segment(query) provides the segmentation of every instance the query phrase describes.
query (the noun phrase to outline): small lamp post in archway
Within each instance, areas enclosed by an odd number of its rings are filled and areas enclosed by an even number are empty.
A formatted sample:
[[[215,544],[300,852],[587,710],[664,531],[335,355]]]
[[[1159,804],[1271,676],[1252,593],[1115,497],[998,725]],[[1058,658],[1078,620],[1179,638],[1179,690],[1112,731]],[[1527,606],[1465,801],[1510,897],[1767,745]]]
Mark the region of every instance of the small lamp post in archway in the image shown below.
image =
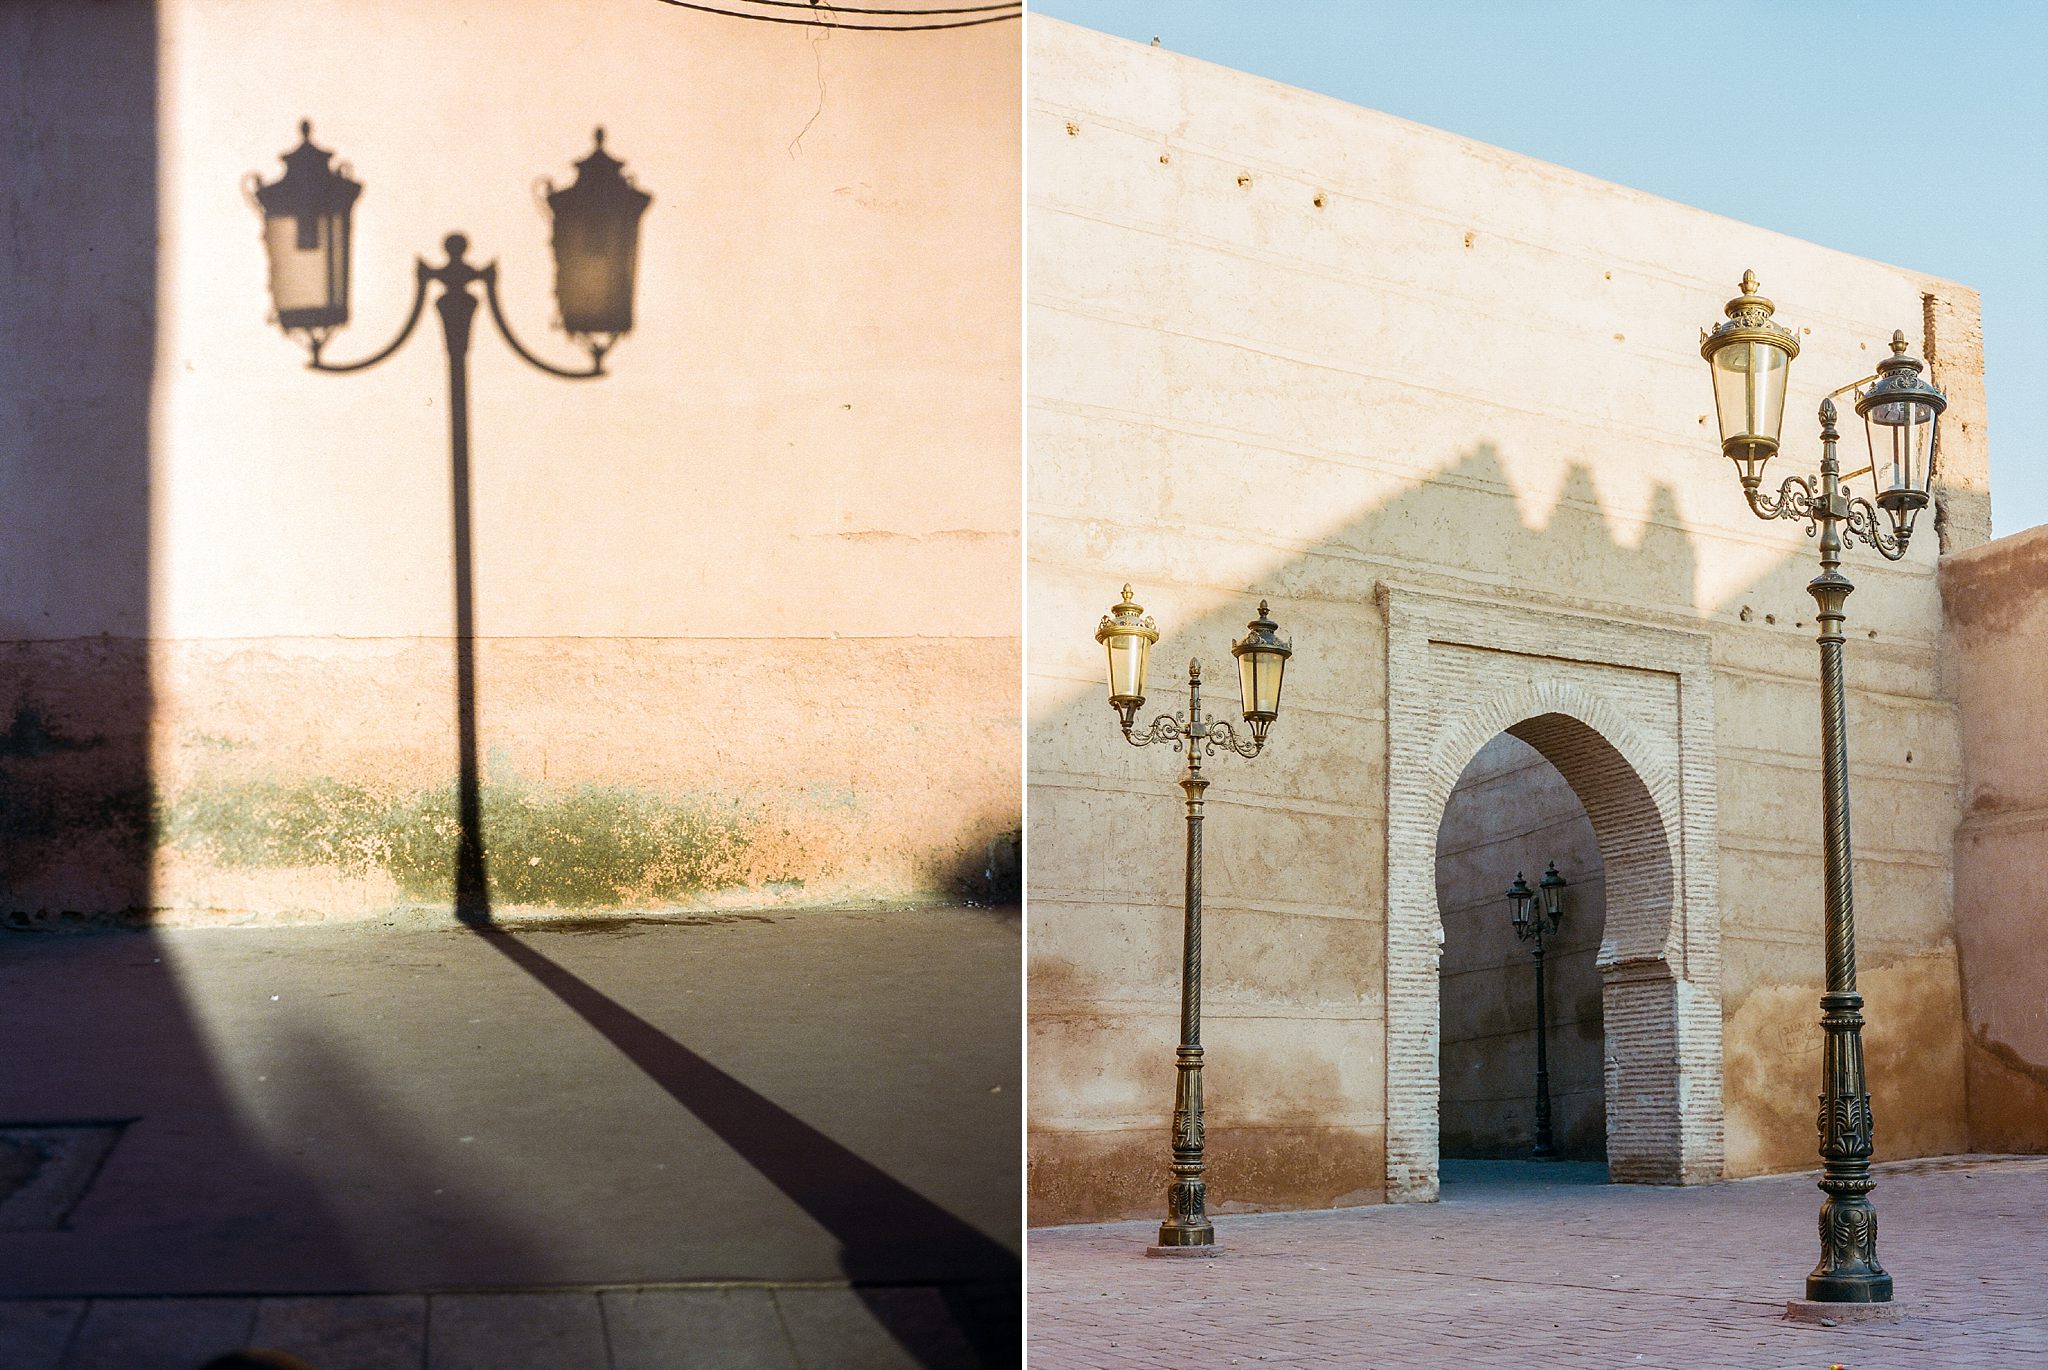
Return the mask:
[[[1544,1160],[1555,1158],[1547,1060],[1547,1011],[1544,963],[1546,924],[1550,935],[1556,935],[1562,918],[1562,894],[1567,884],[1552,862],[1534,891],[1528,886],[1521,871],[1506,892],[1512,924],[1519,940],[1533,940],[1536,1004],[1536,1078],[1535,1136],[1530,1158]],[[1540,900],[1540,912],[1531,913]]]
[[[1123,738],[1133,746],[1164,744],[1187,753],[1187,768],[1179,782],[1185,793],[1187,822],[1181,1003],[1168,1216],[1147,1256],[1208,1256],[1216,1253],[1214,1229],[1206,1214],[1201,1031],[1201,934],[1203,793],[1210,782],[1201,773],[1202,757],[1222,748],[1250,759],[1260,754],[1277,713],[1285,667],[1292,652],[1291,643],[1280,637],[1265,600],[1232,651],[1240,667],[1241,713],[1252,737],[1240,741],[1230,721],[1203,718],[1200,661],[1189,662],[1189,706],[1187,714],[1157,715],[1146,730],[1134,733],[1134,719],[1144,700],[1149,651],[1160,635],[1126,583],[1121,600],[1100,622],[1095,639],[1107,648],[1110,703],[1119,716]]]
[[[1726,321],[1701,338],[1701,354],[1711,367],[1724,456],[1734,461],[1746,501],[1758,518],[1803,521],[1817,538],[1821,572],[1808,587],[1818,606],[1826,923],[1826,988],[1821,1000],[1824,1049],[1819,1129],[1825,1199],[1819,1221],[1822,1256],[1806,1282],[1806,1300],[1832,1304],[1888,1303],[1894,1282],[1877,1260],[1875,1211],[1869,1199],[1873,1125],[1860,1033],[1862,1000],[1856,983],[1843,647],[1844,604],[1853,586],[1839,571],[1843,546],[1860,540],[1894,562],[1905,555],[1917,515],[1927,504],[1945,393],[1921,378],[1922,362],[1910,356],[1901,331],[1875,374],[1836,389],[1818,408],[1822,454],[1818,476],[1790,475],[1775,496],[1761,492],[1762,472],[1778,446],[1789,365],[1800,349],[1794,332],[1773,320],[1774,303],[1759,295],[1755,274],[1745,271],[1741,294],[1725,306]],[[1857,390],[1856,412],[1863,420],[1872,463],[1849,476],[1870,475],[1872,498],[1852,497],[1838,466],[1835,395]]]
[[[626,179],[620,162],[605,152],[603,128],[595,130],[595,149],[578,163],[575,182],[548,192],[560,327],[591,355],[588,369],[559,368],[532,354],[513,333],[499,301],[496,264],[467,262],[468,237],[457,232],[444,238],[445,263],[436,267],[416,258],[414,298],[397,335],[384,348],[359,361],[332,364],[321,356],[332,333],[349,322],[351,212],[363,186],[311,140],[311,124],[300,122],[301,144],[282,156],[286,171],[270,184],[251,174],[246,187],[261,213],[276,323],[308,348],[310,369],[336,374],[366,370],[394,355],[412,335],[426,304],[429,283],[441,287],[435,305],[442,322],[449,380],[458,734],[458,827],[454,905],[465,920],[488,920],[488,884],[482,832],[475,694],[468,381],[467,360],[479,284],[491,317],[511,351],[544,373],[575,381],[603,376],[606,353],[631,327],[639,220],[653,198]]]

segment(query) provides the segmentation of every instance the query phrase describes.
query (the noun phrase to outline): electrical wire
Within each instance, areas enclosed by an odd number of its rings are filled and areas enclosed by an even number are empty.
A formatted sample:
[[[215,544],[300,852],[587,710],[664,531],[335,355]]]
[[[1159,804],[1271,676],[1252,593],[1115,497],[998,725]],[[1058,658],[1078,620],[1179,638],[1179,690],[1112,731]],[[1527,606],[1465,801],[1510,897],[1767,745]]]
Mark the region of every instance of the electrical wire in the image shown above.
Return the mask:
[[[924,15],[929,14],[976,13],[983,8],[1003,8],[1008,12],[936,23],[914,24],[873,24],[836,22],[825,18],[801,18],[747,12],[684,0],[660,0],[665,4],[698,12],[746,20],[819,28],[885,32],[916,32],[963,28],[1019,19],[1021,15],[1020,5],[979,7],[954,10],[939,9],[908,11],[839,9],[830,6],[809,4],[801,0],[727,0],[731,3],[779,4],[811,11],[815,14],[847,13]]]

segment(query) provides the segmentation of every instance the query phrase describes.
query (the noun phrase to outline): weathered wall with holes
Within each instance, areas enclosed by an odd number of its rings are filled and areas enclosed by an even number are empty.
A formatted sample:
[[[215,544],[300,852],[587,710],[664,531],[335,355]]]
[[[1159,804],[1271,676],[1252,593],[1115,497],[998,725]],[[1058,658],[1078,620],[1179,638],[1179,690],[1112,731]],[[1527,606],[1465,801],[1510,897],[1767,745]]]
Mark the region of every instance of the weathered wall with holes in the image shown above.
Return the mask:
[[[824,33],[650,5],[330,2],[289,8],[167,0],[159,6],[12,5],[0,22],[0,135],[7,145],[0,420],[10,534],[0,541],[0,784],[6,852],[0,912],[17,920],[112,917],[206,922],[440,914],[449,906],[456,752],[447,387],[434,315],[396,358],[360,375],[320,376],[272,325],[257,217],[237,187],[252,170],[272,180],[303,116],[366,185],[356,213],[354,320],[329,346],[330,361],[368,355],[394,331],[410,299],[413,262],[458,228],[500,269],[505,303],[529,347],[566,366],[578,356],[553,329],[552,268],[537,179],[567,180],[597,126],[654,202],[643,223],[636,325],[601,380],[572,385],[525,368],[480,318],[472,356],[478,702],[486,834],[499,910],[954,899],[986,873],[991,843],[1018,826],[1018,24],[924,34]]]
[[[1681,938],[1639,961],[1650,979],[1609,983],[1642,1009],[1663,995],[1663,1049],[1701,1068],[1718,1051],[1717,1091],[1670,1093],[1691,1179],[1813,1165],[1823,947],[1812,544],[1791,524],[1756,522],[1719,454],[1698,338],[1751,267],[1803,341],[1787,409],[1785,474],[1817,462],[1813,414],[1822,394],[1867,373],[1894,328],[1906,327],[1952,397],[1936,513],[1901,564],[1852,551],[1849,671],[1860,943],[1880,1156],[1927,1154],[1964,1146],[1961,1006],[1949,888],[1961,766],[1955,711],[1938,682],[1937,556],[1987,539],[1985,420],[1973,296],[1966,288],[1820,248],[1329,99],[1043,19],[1031,33],[1029,347],[1032,1221],[1157,1215],[1163,1200],[1180,935],[1180,816],[1174,757],[1124,747],[1104,704],[1094,624],[1127,578],[1162,627],[1149,710],[1182,706],[1187,656],[1216,666],[1263,594],[1296,643],[1282,714],[1263,757],[1212,766],[1205,957],[1211,1198],[1218,1211],[1322,1206],[1433,1193],[1434,1132],[1435,1028],[1390,1025],[1389,985],[1436,984],[1435,946],[1389,924],[1389,867],[1430,869],[1435,830],[1389,835],[1389,805],[1426,777],[1399,764],[1402,722],[1390,715],[1385,583],[1476,602],[1506,630],[1551,613],[1595,636],[1693,634],[1705,643],[1708,835],[1672,860],[1699,869]]]
[[[2048,526],[1993,541],[1944,562],[1941,583],[1947,618],[1945,668],[1961,717],[1965,815],[1955,834],[1955,916],[1967,1019],[1968,1100],[1972,1147],[1984,1151],[2048,1151],[2048,945],[2038,892],[2048,888],[2048,655]]]
[[[1535,1129],[1535,1018],[1534,943],[1515,936],[1504,891],[1519,872],[1534,889],[1551,861],[1567,881],[1562,922],[1545,940],[1547,1056],[1555,1147],[1565,1158],[1600,1158],[1605,1143],[1601,977],[1595,963],[1602,939],[1605,899],[1600,851],[1586,811],[1563,776],[1534,748],[1509,734],[1499,734],[1475,755],[1451,793],[1437,837],[1436,887],[1444,934],[1441,970],[1441,1151],[1445,1157],[1521,1157],[1529,1153]]]

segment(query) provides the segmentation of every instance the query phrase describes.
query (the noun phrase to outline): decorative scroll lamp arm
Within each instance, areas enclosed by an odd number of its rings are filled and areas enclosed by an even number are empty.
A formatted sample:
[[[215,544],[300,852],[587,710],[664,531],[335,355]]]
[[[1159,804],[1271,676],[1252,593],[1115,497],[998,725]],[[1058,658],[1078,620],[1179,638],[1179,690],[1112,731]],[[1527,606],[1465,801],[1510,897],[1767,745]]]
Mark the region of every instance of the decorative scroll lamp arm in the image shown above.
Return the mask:
[[[1754,515],[1763,519],[1811,520],[1815,515],[1815,487],[1808,478],[1794,475],[1785,479],[1776,497],[1762,493],[1758,479],[1748,477],[1743,483],[1745,497]],[[1815,531],[1810,524],[1807,535],[1813,536]]]
[[[496,263],[494,262],[479,271],[479,279],[483,282],[489,312],[501,335],[513,352],[530,365],[548,374],[571,380],[591,379],[604,375],[603,360],[612,342],[589,342],[593,362],[588,370],[571,370],[555,366],[532,353],[521,343],[511,327],[502,308],[498,292]]]
[[[1900,560],[1907,552],[1907,539],[1884,531],[1879,518],[1880,511],[1867,499],[1849,497],[1841,483],[1834,445],[1840,439],[1836,429],[1837,413],[1832,397],[1823,400],[1819,414],[1823,430],[1824,458],[1822,472],[1815,478],[1795,475],[1785,479],[1776,497],[1762,493],[1758,479],[1748,477],[1743,481],[1744,495],[1753,513],[1761,519],[1804,521],[1808,537],[1818,536],[1829,523],[1841,524],[1837,542],[1862,541],[1891,561]]]
[[[1878,523],[1878,510],[1868,501],[1859,497],[1848,501],[1844,534],[1845,540],[1861,540],[1876,550],[1888,560],[1897,561],[1905,556],[1907,549],[1906,538],[1885,533]]]
[[[1208,753],[1212,754],[1219,748],[1233,752],[1248,759],[1258,756],[1264,747],[1263,739],[1241,740],[1237,737],[1234,726],[1227,720],[1217,720],[1207,726],[1203,739]]]
[[[1134,747],[1143,747],[1156,744],[1169,745],[1176,751],[1180,750],[1189,734],[1189,727],[1185,719],[1178,715],[1161,713],[1154,718],[1148,728],[1137,732],[1127,725],[1122,729],[1125,740]]]

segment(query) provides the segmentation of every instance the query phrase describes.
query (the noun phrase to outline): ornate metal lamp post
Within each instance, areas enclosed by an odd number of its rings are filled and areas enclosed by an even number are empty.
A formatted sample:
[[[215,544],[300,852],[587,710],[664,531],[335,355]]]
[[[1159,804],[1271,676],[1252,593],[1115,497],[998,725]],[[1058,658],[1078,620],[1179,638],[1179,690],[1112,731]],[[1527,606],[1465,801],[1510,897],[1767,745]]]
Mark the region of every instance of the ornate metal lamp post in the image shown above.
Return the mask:
[[[1160,635],[1126,583],[1120,603],[1103,617],[1095,638],[1108,649],[1110,703],[1119,716],[1123,738],[1133,746],[1164,744],[1187,753],[1187,767],[1179,783],[1185,794],[1187,823],[1180,1031],[1173,1123],[1168,1215],[1147,1255],[1212,1255],[1216,1252],[1214,1229],[1206,1214],[1200,1017],[1203,794],[1210,782],[1202,775],[1202,758],[1220,748],[1248,758],[1259,755],[1277,713],[1285,666],[1293,648],[1278,632],[1264,599],[1244,638],[1231,647],[1240,669],[1241,713],[1252,735],[1249,741],[1239,740],[1230,721],[1203,718],[1200,662],[1190,660],[1188,714],[1158,715],[1144,732],[1133,732],[1134,719],[1143,702],[1149,651]]]
[[[1826,920],[1826,990],[1821,999],[1824,1036],[1823,1088],[1818,1122],[1825,1194],[1819,1220],[1822,1257],[1805,1283],[1808,1300],[1831,1303],[1882,1303],[1891,1300],[1894,1282],[1878,1263],[1870,1165],[1873,1125],[1860,1036],[1862,1001],[1856,985],[1843,660],[1844,602],[1854,587],[1839,571],[1843,545],[1860,539],[1890,561],[1904,557],[1918,512],[1927,506],[1945,394],[1921,378],[1922,362],[1908,355],[1904,333],[1894,332],[1891,353],[1875,374],[1832,392],[1858,391],[1854,409],[1864,422],[1871,459],[1869,473],[1873,498],[1850,497],[1837,461],[1837,414],[1832,394],[1819,405],[1822,455],[1818,477],[1788,476],[1775,497],[1761,492],[1763,466],[1777,450],[1789,363],[1799,350],[1794,333],[1773,321],[1773,303],[1757,294],[1756,276],[1746,271],[1740,295],[1726,305],[1727,321],[1702,336],[1701,354],[1711,365],[1724,454],[1733,460],[1747,501],[1758,518],[1803,521],[1818,539],[1821,572],[1807,587],[1818,605]]]
[[[1532,906],[1538,902],[1540,892],[1529,888],[1521,871],[1507,891],[1511,918],[1518,940],[1534,939],[1533,953],[1536,995],[1536,1107],[1534,1144],[1530,1153],[1533,1160],[1555,1158],[1547,1065],[1547,1002],[1544,967],[1546,921],[1550,935],[1557,933],[1562,917],[1562,893],[1568,883],[1559,875],[1553,861],[1540,881],[1541,916],[1532,917]]]
[[[605,152],[603,128],[595,130],[596,149],[578,163],[575,182],[548,192],[560,327],[591,354],[587,370],[557,368],[527,350],[510,328],[499,299],[496,262],[476,265],[467,261],[468,238],[457,232],[443,240],[447,261],[438,267],[416,259],[414,299],[395,339],[359,362],[329,363],[321,357],[327,340],[349,320],[351,213],[362,186],[331,162],[332,152],[310,143],[311,123],[301,121],[302,144],[284,155],[285,173],[273,183],[251,174],[246,187],[262,214],[276,322],[289,335],[298,335],[308,349],[310,369],[337,374],[365,370],[391,357],[409,340],[422,314],[430,282],[442,288],[435,303],[443,328],[448,368],[453,497],[459,766],[455,903],[466,919],[489,916],[476,734],[467,360],[479,284],[492,319],[510,349],[522,360],[548,374],[574,380],[601,377],[606,353],[631,327],[639,220],[653,198],[626,179],[621,163]]]

